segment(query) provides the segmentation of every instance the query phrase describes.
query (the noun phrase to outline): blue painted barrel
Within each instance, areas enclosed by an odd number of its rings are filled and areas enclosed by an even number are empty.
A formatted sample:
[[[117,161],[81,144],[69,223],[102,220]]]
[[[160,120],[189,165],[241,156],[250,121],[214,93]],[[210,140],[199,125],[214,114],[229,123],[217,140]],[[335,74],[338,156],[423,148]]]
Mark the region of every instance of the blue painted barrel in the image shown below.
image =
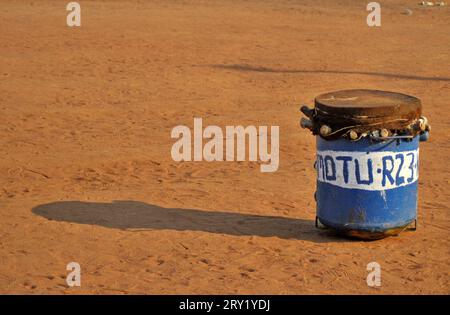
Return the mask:
[[[345,139],[329,141],[317,136],[317,157],[316,161],[317,181],[316,199],[317,203],[317,219],[324,225],[349,235],[365,238],[378,238],[390,235],[396,234],[415,221],[417,216],[417,209],[419,146],[419,135],[411,140],[404,139],[375,142],[367,137],[358,141],[351,142]]]
[[[421,115],[421,103],[419,99],[405,94],[375,90],[344,90],[322,94],[315,98],[315,106],[312,110],[305,106],[300,110],[309,118],[301,120],[301,126],[311,130],[316,137],[317,152],[315,166],[317,174],[317,188],[315,196],[317,205],[316,225],[321,225],[347,235],[365,239],[376,239],[397,234],[417,220],[417,206],[419,167],[419,141],[427,141],[430,128],[427,119]]]

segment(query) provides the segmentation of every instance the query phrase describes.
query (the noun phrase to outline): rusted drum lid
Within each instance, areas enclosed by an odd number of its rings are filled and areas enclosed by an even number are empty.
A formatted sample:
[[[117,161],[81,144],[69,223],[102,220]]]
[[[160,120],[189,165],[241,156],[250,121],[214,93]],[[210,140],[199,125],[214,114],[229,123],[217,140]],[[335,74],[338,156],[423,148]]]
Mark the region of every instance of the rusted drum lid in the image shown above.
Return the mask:
[[[367,131],[376,128],[399,129],[405,128],[421,116],[421,102],[418,98],[400,93],[390,92],[377,90],[357,89],[352,90],[344,90],[322,94],[315,98],[315,119],[321,123],[329,125],[334,130],[348,127],[358,131]]]

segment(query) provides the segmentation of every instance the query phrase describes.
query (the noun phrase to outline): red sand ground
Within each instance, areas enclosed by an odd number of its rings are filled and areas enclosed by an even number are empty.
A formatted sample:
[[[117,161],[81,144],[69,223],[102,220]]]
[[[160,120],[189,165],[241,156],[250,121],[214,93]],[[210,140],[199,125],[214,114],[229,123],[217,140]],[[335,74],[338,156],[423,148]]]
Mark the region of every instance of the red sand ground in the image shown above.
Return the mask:
[[[66,26],[65,4],[60,1],[0,1],[0,172],[0,293],[272,293],[276,294],[319,293],[449,293],[449,199],[450,49],[450,7],[426,8],[418,6],[416,1],[382,1],[382,27],[370,29],[366,24],[366,1],[335,1],[82,1],[82,25],[79,29]],[[419,213],[419,230],[371,243],[335,238],[314,228],[315,205],[314,138],[298,126],[300,103],[312,104],[313,97],[323,92],[351,88],[376,88],[413,94],[423,100],[423,110],[433,127],[430,141],[421,145]],[[280,125],[280,167],[278,173],[260,173],[257,162],[175,163],[170,157],[172,127],[181,124],[192,125],[194,117],[202,117],[205,125]],[[373,260],[382,266],[382,287],[377,289],[366,286],[366,265]],[[81,288],[68,288],[65,282],[67,262],[80,262],[82,270]],[[407,7],[413,11],[412,15],[402,14]]]

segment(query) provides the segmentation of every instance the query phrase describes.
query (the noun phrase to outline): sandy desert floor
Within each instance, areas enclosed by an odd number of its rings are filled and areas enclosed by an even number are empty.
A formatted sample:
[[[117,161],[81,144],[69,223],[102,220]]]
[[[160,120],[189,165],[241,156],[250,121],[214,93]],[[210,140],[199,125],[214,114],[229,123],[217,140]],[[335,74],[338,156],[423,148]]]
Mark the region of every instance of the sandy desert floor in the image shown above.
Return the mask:
[[[148,1],[81,1],[82,27],[67,27],[65,1],[20,1],[0,0],[0,293],[183,294],[311,294],[315,293],[384,294],[450,294],[449,232],[450,228],[450,138],[450,6],[426,8],[418,5],[416,0],[382,0],[382,27],[370,29],[366,23],[366,1],[283,0],[213,1],[168,0]],[[300,104],[310,104],[319,93],[347,88],[371,88],[402,92],[420,97],[433,129],[429,141],[421,144],[419,230],[372,242],[343,239],[314,228],[315,139],[298,125]],[[280,167],[276,173],[260,173],[258,162],[174,162],[171,157],[171,129],[179,124],[192,126],[194,117],[202,117],[204,125],[280,125]],[[368,288],[366,265],[373,260],[382,265],[382,287]],[[66,285],[66,265],[73,260],[81,265],[81,287],[71,288]]]

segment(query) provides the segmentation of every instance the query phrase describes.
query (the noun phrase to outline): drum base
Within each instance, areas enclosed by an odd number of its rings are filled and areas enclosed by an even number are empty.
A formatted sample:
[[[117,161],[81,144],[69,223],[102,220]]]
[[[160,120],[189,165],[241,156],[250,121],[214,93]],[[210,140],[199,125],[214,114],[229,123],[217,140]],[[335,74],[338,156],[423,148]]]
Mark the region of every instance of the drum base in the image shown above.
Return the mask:
[[[397,236],[401,232],[406,230],[413,231],[417,230],[417,219],[414,220],[405,225],[398,227],[391,228],[384,230],[370,230],[352,229],[348,229],[334,226],[330,224],[325,223],[316,216],[315,224],[316,228],[320,228],[329,230],[335,232],[336,234],[352,238],[355,238],[363,240],[377,240],[385,238],[391,236]],[[410,225],[413,224],[413,226]]]

